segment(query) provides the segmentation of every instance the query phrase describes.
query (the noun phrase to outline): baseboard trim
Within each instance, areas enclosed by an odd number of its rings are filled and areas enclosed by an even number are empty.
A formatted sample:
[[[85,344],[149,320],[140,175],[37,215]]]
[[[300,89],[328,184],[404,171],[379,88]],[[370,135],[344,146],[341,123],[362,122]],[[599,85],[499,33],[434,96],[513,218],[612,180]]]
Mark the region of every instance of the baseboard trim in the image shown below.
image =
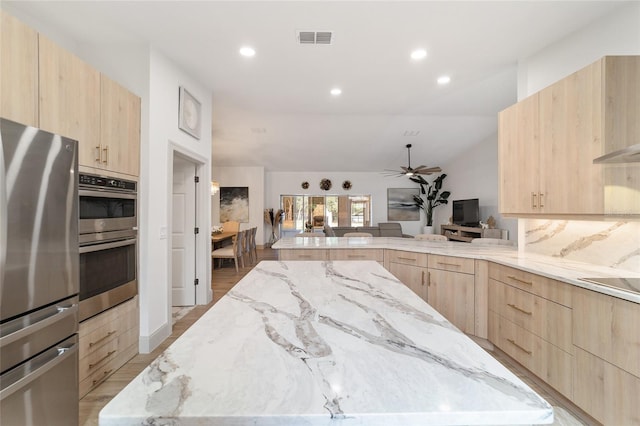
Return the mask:
[[[154,332],[151,336],[140,336],[139,341],[139,353],[150,353],[155,349],[166,339],[171,336],[172,330],[172,325],[169,323],[167,323]]]

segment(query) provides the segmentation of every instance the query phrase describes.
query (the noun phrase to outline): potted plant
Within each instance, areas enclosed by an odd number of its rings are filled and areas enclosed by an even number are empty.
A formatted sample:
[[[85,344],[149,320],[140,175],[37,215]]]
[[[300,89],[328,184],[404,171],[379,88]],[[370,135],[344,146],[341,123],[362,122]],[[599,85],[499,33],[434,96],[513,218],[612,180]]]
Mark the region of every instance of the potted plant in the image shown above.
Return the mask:
[[[448,204],[448,199],[450,195],[450,191],[444,191],[440,192],[442,188],[442,181],[446,178],[447,174],[441,174],[430,183],[421,176],[417,175],[411,176],[409,179],[414,182],[419,184],[420,186],[421,195],[413,196],[415,205],[421,209],[424,210],[426,218],[426,225],[423,232],[426,233],[433,233],[433,209],[438,206],[444,204]],[[423,194],[426,198],[422,198]]]

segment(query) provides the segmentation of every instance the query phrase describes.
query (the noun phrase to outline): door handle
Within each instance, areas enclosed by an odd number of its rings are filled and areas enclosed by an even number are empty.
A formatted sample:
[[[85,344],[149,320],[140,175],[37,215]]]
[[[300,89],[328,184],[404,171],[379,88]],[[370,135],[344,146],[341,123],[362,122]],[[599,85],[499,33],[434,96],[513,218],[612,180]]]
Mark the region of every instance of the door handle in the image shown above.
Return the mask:
[[[539,204],[540,208],[543,208],[544,207],[543,200],[544,193],[539,193]]]
[[[531,192],[531,207],[535,209],[536,208],[537,208],[536,198],[537,194],[535,192]]]

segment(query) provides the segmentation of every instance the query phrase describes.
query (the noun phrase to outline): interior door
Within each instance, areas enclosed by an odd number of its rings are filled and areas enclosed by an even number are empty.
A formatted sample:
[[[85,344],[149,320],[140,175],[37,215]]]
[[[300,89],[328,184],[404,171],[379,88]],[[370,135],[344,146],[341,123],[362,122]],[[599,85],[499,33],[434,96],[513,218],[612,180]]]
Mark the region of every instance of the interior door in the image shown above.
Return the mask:
[[[173,172],[172,215],[172,306],[190,306],[195,304],[195,235],[194,231],[195,225],[195,175],[196,165],[178,157],[174,157]]]

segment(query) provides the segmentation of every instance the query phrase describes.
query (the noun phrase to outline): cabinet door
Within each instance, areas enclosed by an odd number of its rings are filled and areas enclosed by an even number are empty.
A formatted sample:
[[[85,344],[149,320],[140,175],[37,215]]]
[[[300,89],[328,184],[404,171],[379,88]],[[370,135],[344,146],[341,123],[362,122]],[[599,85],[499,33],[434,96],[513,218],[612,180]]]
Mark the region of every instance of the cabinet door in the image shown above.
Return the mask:
[[[593,164],[593,159],[601,155],[602,80],[601,63],[597,62],[563,79],[539,92],[540,148],[540,178],[538,203],[540,212],[555,214],[600,214],[604,213],[603,166]]]
[[[39,34],[39,58],[40,70],[39,75],[40,99],[39,103],[40,113],[40,127],[45,130],[72,138],[79,142],[79,164],[92,167],[99,167],[100,123],[100,74],[94,69],[70,53],[66,51],[45,37]]]
[[[0,10],[0,94],[0,116],[27,125],[38,127],[38,37],[36,32],[5,12]]]
[[[463,332],[470,334],[474,334],[475,328],[474,275],[446,271],[433,269],[429,269],[427,280],[427,302],[440,313]]]
[[[140,99],[112,80],[102,74],[101,79],[101,159],[102,167],[109,170],[131,175],[138,176],[139,172],[140,119]]]
[[[530,213],[538,213],[539,163],[538,107],[539,103],[539,95],[535,94],[499,113],[498,153],[499,157],[499,204],[500,212],[505,214]]]
[[[392,274],[408,287],[421,298],[426,301],[427,299],[427,287],[425,286],[427,269],[419,267],[396,263],[389,263],[389,271]]]

